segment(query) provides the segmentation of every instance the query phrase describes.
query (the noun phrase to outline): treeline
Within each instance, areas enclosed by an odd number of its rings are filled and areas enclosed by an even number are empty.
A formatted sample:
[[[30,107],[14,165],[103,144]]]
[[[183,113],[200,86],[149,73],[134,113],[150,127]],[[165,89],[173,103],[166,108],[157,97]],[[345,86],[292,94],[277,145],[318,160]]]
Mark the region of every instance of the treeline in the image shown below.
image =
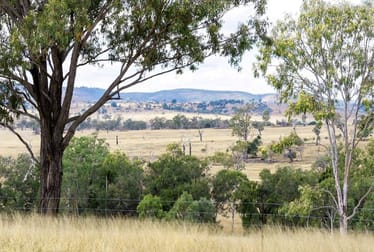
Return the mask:
[[[120,118],[113,120],[107,120],[103,121],[95,120],[88,120],[82,123],[79,129],[111,130],[139,130],[150,129],[154,130],[163,129],[188,129],[211,128],[229,128],[229,121],[218,118],[214,119],[210,119],[199,117],[188,118],[184,115],[179,114],[170,119],[163,117],[156,117],[152,119],[148,122],[145,121],[128,119],[123,122]]]
[[[148,121],[136,120],[128,119],[124,121],[121,118],[113,119],[100,120],[88,118],[86,121],[82,122],[78,129],[79,130],[93,129],[96,130],[139,130],[150,129],[154,130],[163,129],[190,129],[213,128],[229,128],[229,120],[218,118],[213,119],[198,117],[188,118],[183,115],[179,114],[170,119],[163,117],[156,117]],[[35,121],[21,120],[15,125],[19,129],[32,129],[35,133],[39,133],[39,124]]]
[[[156,117],[150,120],[150,128],[153,129],[190,129],[211,128],[230,128],[229,121],[230,120],[226,120],[219,118],[212,119],[199,117],[194,117],[190,119],[183,115],[179,114],[170,119],[168,119],[161,117]]]
[[[124,121],[120,118],[112,120],[107,120],[103,121],[89,118],[79,126],[80,130],[86,129],[105,130],[139,130],[150,129],[154,130],[163,129],[190,129],[213,128],[229,128],[229,121],[218,118],[213,119],[198,117],[189,118],[184,115],[179,114],[170,119],[163,117],[156,117],[148,121],[150,122],[128,119]]]
[[[322,157],[316,161],[311,170],[306,170],[283,167],[272,173],[266,169],[260,173],[260,181],[252,181],[242,172],[229,166],[214,174],[210,172],[212,158],[200,159],[194,156],[185,155],[177,144],[169,145],[165,153],[152,162],[135,159],[131,160],[123,153],[118,152],[110,153],[107,143],[95,137],[82,137],[73,139],[65,153],[63,161],[64,171],[60,213],[82,215],[92,214],[104,216],[121,215],[160,219],[215,223],[218,214],[229,215],[235,213],[240,217],[245,228],[269,224],[291,226],[337,228],[339,222],[333,197],[334,187],[330,163],[327,157]],[[39,183],[39,167],[31,161],[28,155],[21,155],[17,158],[0,158],[0,211],[5,212],[19,211],[32,212],[37,210]],[[364,200],[360,196],[372,185],[374,170],[374,140],[371,140],[364,149],[359,149],[354,154],[354,167],[359,169],[352,169],[351,190],[348,201],[351,207],[362,201],[356,215],[350,221],[350,229],[374,230],[374,194],[370,193]]]

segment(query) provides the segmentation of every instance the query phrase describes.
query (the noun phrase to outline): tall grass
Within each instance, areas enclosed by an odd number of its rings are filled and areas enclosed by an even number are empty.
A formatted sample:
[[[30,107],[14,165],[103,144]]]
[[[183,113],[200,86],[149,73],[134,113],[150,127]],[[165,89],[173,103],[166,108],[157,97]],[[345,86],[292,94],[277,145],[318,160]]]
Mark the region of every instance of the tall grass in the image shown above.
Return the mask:
[[[35,215],[27,216],[15,215],[11,216],[0,216],[0,251],[174,251],[279,251],[359,251],[373,251],[374,245],[374,234],[351,234],[343,238],[338,234],[334,235],[316,230],[283,230],[279,228],[267,228],[263,230],[252,231],[246,234],[228,234],[218,229],[185,223],[163,223],[148,221],[131,220],[120,218],[110,218],[104,219],[91,217],[81,218],[62,217],[58,218],[48,218]]]

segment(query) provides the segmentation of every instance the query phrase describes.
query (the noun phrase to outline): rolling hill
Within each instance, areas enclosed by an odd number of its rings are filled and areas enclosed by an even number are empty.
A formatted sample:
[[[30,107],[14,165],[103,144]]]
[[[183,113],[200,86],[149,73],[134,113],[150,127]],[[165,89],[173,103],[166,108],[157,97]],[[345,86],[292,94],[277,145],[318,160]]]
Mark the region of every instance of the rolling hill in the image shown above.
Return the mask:
[[[170,102],[174,100],[181,103],[190,102],[205,102],[221,100],[241,100],[245,101],[262,100],[275,100],[275,94],[265,94],[257,95],[245,92],[237,91],[215,91],[211,90],[189,89],[175,89],[173,90],[166,90],[155,92],[150,93],[130,92],[125,92],[121,93],[121,99],[125,101],[138,102],[148,102],[152,101],[159,102]],[[74,100],[82,102],[91,102],[95,101],[103,94],[104,90],[99,88],[77,87],[74,92]]]

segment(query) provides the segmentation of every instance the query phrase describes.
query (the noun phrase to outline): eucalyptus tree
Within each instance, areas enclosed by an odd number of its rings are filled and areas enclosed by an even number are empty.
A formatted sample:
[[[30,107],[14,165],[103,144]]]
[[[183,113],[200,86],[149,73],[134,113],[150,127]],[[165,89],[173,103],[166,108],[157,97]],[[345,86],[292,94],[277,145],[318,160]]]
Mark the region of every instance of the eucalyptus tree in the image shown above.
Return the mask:
[[[255,73],[261,73],[266,77],[268,82],[279,91],[281,100],[289,103],[289,115],[295,114],[312,113],[316,120],[324,122],[329,136],[331,164],[335,183],[335,193],[329,192],[334,199],[340,220],[339,224],[341,233],[347,233],[348,221],[355,216],[361,203],[371,192],[374,181],[354,207],[349,208],[348,199],[353,153],[361,139],[360,132],[370,124],[360,125],[359,121],[371,122],[371,120],[358,120],[362,117],[372,116],[374,95],[374,8],[369,2],[359,5],[354,5],[347,2],[333,4],[320,0],[305,0],[300,11],[300,15],[296,18],[288,16],[282,21],[278,22],[271,34],[272,43],[261,46]],[[338,134],[342,135],[343,152],[340,156]],[[339,167],[340,159],[343,166]]]
[[[248,103],[242,107],[239,107],[230,120],[230,126],[232,129],[232,135],[237,135],[238,137],[243,139],[243,141],[248,141],[248,137],[250,133],[250,131],[252,127],[251,115],[254,109],[254,105]]]
[[[41,213],[56,215],[58,213],[63,171],[62,158],[64,152],[79,125],[108,101],[119,96],[119,92],[134,85],[144,82],[154,77],[175,71],[180,73],[185,68],[193,70],[209,56],[216,54],[229,57],[229,62],[237,67],[243,53],[250,48],[263,32],[265,26],[261,18],[265,8],[265,0],[237,0],[233,1],[219,0],[210,1],[190,0],[84,0],[80,1],[68,0],[0,0],[0,123],[15,133],[31,152],[30,146],[15,130],[12,125],[15,116],[24,115],[38,121],[40,125],[41,143],[39,162],[41,169],[41,189],[39,209]],[[101,65],[114,68],[112,80],[106,83],[106,91],[93,105],[79,115],[70,116],[71,106],[77,75],[88,65]],[[254,10],[248,20],[239,25],[237,31],[230,34],[223,32],[223,15],[233,8],[243,5],[247,5]],[[34,108],[37,112],[32,114],[29,108]],[[32,154],[35,160],[37,155]]]

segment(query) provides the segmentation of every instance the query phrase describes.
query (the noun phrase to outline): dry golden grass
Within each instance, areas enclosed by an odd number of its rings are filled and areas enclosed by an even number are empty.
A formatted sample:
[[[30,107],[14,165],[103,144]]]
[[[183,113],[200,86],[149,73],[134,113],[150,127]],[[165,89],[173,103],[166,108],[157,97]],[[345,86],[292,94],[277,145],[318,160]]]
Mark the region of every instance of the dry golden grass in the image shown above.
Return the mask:
[[[111,150],[117,150],[125,153],[130,157],[138,157],[153,161],[166,150],[166,146],[171,143],[185,144],[187,154],[189,151],[189,143],[191,143],[192,149],[192,154],[201,157],[207,157],[212,155],[218,151],[224,152],[238,140],[237,136],[232,136],[231,129],[202,129],[204,141],[200,142],[198,130],[194,130],[152,130],[130,131],[98,131],[98,137],[105,139],[109,145]],[[278,162],[271,163],[261,162],[253,162],[247,163],[244,172],[248,175],[250,179],[257,180],[259,172],[265,168],[273,170],[278,167],[288,165],[298,168],[303,168],[308,169],[317,156],[323,153],[318,152],[313,140],[314,135],[312,131],[313,126],[296,127],[297,134],[302,138],[308,139],[307,144],[305,146],[302,158],[299,157],[294,163],[290,163],[285,159],[281,157],[276,158]],[[5,156],[15,156],[26,151],[25,147],[20,142],[13,134],[6,130],[0,130],[1,139],[0,144],[0,155]],[[271,143],[271,141],[278,141],[280,137],[288,136],[293,130],[293,127],[266,127],[262,134],[262,140],[265,145]],[[33,149],[37,154],[40,147],[39,140],[39,136],[34,134],[30,131],[20,131],[25,140],[31,143]],[[76,137],[95,134],[95,131],[78,131]],[[324,144],[327,144],[325,137],[327,136],[325,131],[322,131],[321,138]],[[213,172],[222,167],[212,167]],[[252,138],[256,136],[256,132],[253,132]],[[117,135],[119,141],[117,146],[116,141]],[[320,151],[325,151],[322,146]]]
[[[301,229],[292,231],[278,228],[266,228],[261,231],[257,230],[244,234],[228,234],[217,229],[184,223],[180,224],[172,223],[160,223],[148,221],[139,221],[116,218],[109,219],[89,218],[75,218],[61,217],[57,219],[35,216],[28,217],[14,216],[0,216],[0,237],[1,251],[111,251],[170,251],[174,252],[183,251],[189,252],[194,251],[284,251],[290,252],[297,251],[313,252],[320,251],[349,252],[354,251],[367,252],[372,251],[374,239],[373,234],[353,234],[343,237],[337,234],[332,234],[317,230],[305,230]]]
[[[151,130],[129,131],[99,131],[97,136],[106,140],[112,150],[119,150],[125,152],[128,156],[149,157],[156,156],[164,152],[167,145],[171,143],[184,143],[188,148],[188,143],[191,142],[193,155],[202,156],[211,155],[218,151],[224,151],[239,139],[232,135],[230,129],[202,129],[203,135],[203,141],[200,143],[198,130]],[[26,151],[22,143],[8,130],[0,129],[1,140],[0,143],[0,154],[13,156]],[[288,135],[293,129],[290,127],[266,127],[262,134],[262,139],[264,144],[279,140],[280,137]],[[26,141],[32,145],[33,150],[37,151],[40,147],[39,140],[39,135],[35,135],[30,130],[26,130],[20,132]],[[306,127],[300,127],[296,128],[297,132],[301,138],[308,138],[311,144],[313,136],[311,125]],[[75,136],[92,135],[96,131],[78,131]],[[116,146],[116,136],[118,136],[119,144]],[[322,133],[322,140],[326,135]],[[253,132],[253,136],[257,135]],[[207,151],[202,151],[203,148]]]

